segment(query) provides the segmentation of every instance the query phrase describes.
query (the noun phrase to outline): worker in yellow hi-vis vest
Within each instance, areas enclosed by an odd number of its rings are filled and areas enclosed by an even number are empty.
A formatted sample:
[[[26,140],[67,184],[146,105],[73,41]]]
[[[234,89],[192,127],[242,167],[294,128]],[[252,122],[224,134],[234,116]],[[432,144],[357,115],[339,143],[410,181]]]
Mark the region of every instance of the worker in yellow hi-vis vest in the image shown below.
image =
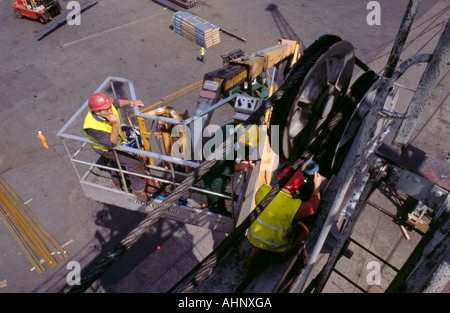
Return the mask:
[[[204,47],[202,47],[200,51],[200,58],[199,58],[202,63],[205,63],[206,59],[206,51]]]
[[[254,222],[250,226],[247,233],[247,238],[253,247],[251,252],[244,265],[244,269],[249,270],[254,262],[267,252],[273,252],[282,254],[286,254],[310,235],[310,226],[307,219],[316,213],[320,200],[320,186],[322,182],[322,177],[318,172],[314,172],[312,181],[313,185],[313,190],[308,201],[303,202],[299,197],[299,189],[302,185],[304,181],[303,171],[299,169],[272,200]],[[258,204],[270,191],[272,187],[268,185],[262,185],[255,196],[255,202]],[[290,165],[282,170],[278,178],[280,180],[289,171]]]
[[[121,123],[118,108],[128,105],[143,106],[142,100],[129,101],[131,100],[114,99],[109,97],[103,93],[95,93],[90,96],[88,101],[89,107],[89,111],[86,116],[83,127],[86,134],[87,139],[93,141],[92,148],[99,154],[115,163],[116,159],[114,152],[112,148],[127,141],[124,133],[121,128]],[[145,174],[142,160],[129,154],[117,150],[117,156],[121,165],[126,167],[129,172],[140,174]],[[138,200],[145,202],[149,199],[145,191],[146,183],[145,178],[133,175],[129,175],[132,191]],[[113,173],[113,181],[116,186],[120,186],[120,182],[117,177],[117,173]]]

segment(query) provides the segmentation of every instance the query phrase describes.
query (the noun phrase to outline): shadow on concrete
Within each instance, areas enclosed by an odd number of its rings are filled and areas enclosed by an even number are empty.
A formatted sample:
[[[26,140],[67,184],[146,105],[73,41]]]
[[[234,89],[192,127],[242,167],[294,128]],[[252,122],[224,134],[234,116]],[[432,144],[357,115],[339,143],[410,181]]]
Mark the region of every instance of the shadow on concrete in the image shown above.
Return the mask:
[[[381,184],[378,188],[381,194],[387,198],[394,206],[396,210],[395,216],[394,216],[392,221],[400,225],[408,219],[408,213],[412,211],[417,204],[417,200],[413,198],[408,196],[407,194],[400,190],[392,187],[386,184]],[[368,203],[373,206],[373,203]]]
[[[131,238],[131,234],[146,217],[146,214],[110,205],[102,204],[95,216],[95,223],[98,227],[95,233],[95,238],[87,247],[96,257],[86,265],[82,264],[81,278],[83,283],[83,277],[90,277],[94,274],[101,273],[99,277],[90,285],[86,282],[86,293],[143,293],[166,292],[168,288],[178,281],[192,268],[199,264],[197,245],[203,241],[206,237],[211,236],[213,247],[218,246],[225,237],[221,232],[207,232],[199,238],[195,238],[188,232],[182,230],[181,239],[176,238],[174,243],[173,235],[181,230],[185,224],[174,220],[161,218],[153,224],[147,232],[143,235],[123,253],[118,256],[114,254],[111,256],[115,261],[108,260],[108,255],[117,248],[122,240]],[[73,287],[66,284],[57,293],[78,292],[80,291],[73,291]],[[161,247],[164,251],[160,253],[157,249]],[[101,271],[106,268],[103,274]]]
[[[292,40],[301,41],[300,37],[296,34],[294,30],[287,21],[278,9],[277,5],[272,3],[267,6],[266,11],[270,12],[278,30],[279,30],[281,38],[286,39]]]
[[[95,288],[100,288],[104,291],[109,292],[114,292],[115,287],[136,268],[156,251],[159,246],[164,244],[171,236],[164,236],[162,228],[168,227],[170,230],[164,228],[164,233],[171,234],[181,226],[177,223],[164,223],[164,220],[159,220],[126,252],[100,277],[96,284],[91,285],[95,293]],[[121,208],[105,205],[103,210],[98,212],[96,218],[96,224],[102,227],[103,232],[97,231],[95,235],[98,243],[101,248],[101,252],[98,258],[92,262],[92,266],[85,267],[86,272],[95,267],[99,261],[103,259],[106,255],[118,245],[119,241],[128,236],[131,231],[147,216],[142,213],[134,212]],[[129,286],[131,292],[135,291],[133,287],[138,289],[138,285],[134,286]],[[123,289],[128,289],[124,286],[119,286]],[[153,277],[148,277],[149,281]]]
[[[438,22],[446,13],[448,9],[448,6],[442,10],[438,12],[434,15],[419,24],[413,24],[412,33],[417,29],[423,28],[419,33],[412,36],[408,36],[407,40],[403,48],[404,52],[418,40],[426,36],[430,36],[425,43],[418,48],[414,48],[416,52],[407,56],[411,56],[421,53],[426,46],[429,46],[430,42],[436,38],[440,37],[445,27],[445,22]],[[383,53],[379,53],[376,58],[369,61],[374,62],[382,59],[388,57],[391,51],[391,47],[394,41],[390,40],[381,44],[373,49],[357,56],[361,58],[374,51],[380,51],[387,50]],[[418,13],[415,19],[417,20],[428,11],[432,7],[432,3],[425,2],[421,4],[421,9]]]
[[[107,263],[106,270],[87,290],[87,292],[141,292],[146,284],[159,275],[158,270],[163,269],[171,262],[170,258],[166,264],[160,264],[155,267],[155,271],[148,270],[149,277],[142,277],[141,272],[138,280],[135,285],[129,281],[124,279],[134,271],[139,265],[147,260],[153,253],[157,252],[158,246],[163,246],[165,242],[171,238],[172,234],[178,230],[184,224],[176,222],[160,219],[126,251],[112,263]],[[95,239],[91,242],[90,247],[91,253],[96,253],[98,256],[82,269],[81,278],[89,275],[98,270],[99,265],[104,261],[108,254],[110,252],[119,245],[120,241],[127,237],[139,224],[146,216],[146,214],[128,210],[110,205],[104,204],[95,216],[95,224],[99,226],[95,234]],[[71,287],[67,285],[58,292],[64,293],[70,291]],[[193,242],[193,237],[188,235],[182,239],[187,242]]]

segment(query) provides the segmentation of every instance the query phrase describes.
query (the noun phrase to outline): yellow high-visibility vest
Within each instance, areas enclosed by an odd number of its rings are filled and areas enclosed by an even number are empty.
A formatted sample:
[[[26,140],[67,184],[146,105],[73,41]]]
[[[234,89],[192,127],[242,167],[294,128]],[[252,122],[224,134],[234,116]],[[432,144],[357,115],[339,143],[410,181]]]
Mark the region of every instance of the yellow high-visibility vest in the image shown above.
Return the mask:
[[[301,199],[296,199],[282,191],[280,191],[252,224],[248,229],[247,238],[253,246],[266,250],[274,252],[285,252],[291,247],[295,240],[296,229],[293,220],[302,203]],[[262,185],[255,196],[255,201],[257,204],[268,194],[272,187],[268,185]]]
[[[89,129],[93,129],[103,131],[108,133],[112,133],[112,123],[107,120],[103,121],[99,121],[95,119],[91,111],[89,111],[86,116],[83,127],[84,130]],[[114,106],[111,106],[113,114],[117,117],[119,124],[119,133],[117,145],[121,145],[125,140],[126,142],[125,136],[122,130],[120,124],[121,126],[120,116],[117,110]],[[98,145],[92,144],[92,147],[98,150],[105,151],[109,151],[112,149]],[[100,142],[93,138],[93,137],[86,133],[86,138],[90,140],[95,142],[100,143]]]

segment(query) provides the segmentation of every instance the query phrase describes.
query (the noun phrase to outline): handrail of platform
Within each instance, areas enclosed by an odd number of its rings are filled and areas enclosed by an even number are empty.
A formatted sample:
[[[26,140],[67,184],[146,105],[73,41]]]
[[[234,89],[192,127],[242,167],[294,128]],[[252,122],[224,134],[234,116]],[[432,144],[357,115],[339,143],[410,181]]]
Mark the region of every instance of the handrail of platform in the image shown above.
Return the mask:
[[[93,167],[118,172],[122,175],[126,174],[133,175],[145,178],[150,178],[167,183],[178,185],[180,184],[148,175],[144,175],[127,171],[120,166],[119,160],[116,160],[120,168],[114,168],[109,166],[97,164],[97,159],[93,162],[84,161],[75,158],[87,144],[92,144],[103,146],[84,137],[68,133],[67,130],[74,122],[82,114],[88,109],[88,101],[86,100],[83,104],[60,130],[56,135],[61,138],[78,177],[81,182],[87,175],[81,175],[75,165],[75,163],[81,164],[89,166],[88,173]],[[133,148],[125,146],[116,146],[111,150],[125,152],[130,154],[159,160],[183,166],[187,166],[191,168],[196,168],[200,166],[200,162],[191,161],[153,152]],[[204,111],[194,115],[186,120],[180,120],[142,113],[140,113],[138,108],[134,106],[134,114],[137,116],[177,125],[188,125],[196,120],[220,107],[237,97],[237,95],[233,95],[222,100]],[[135,89],[132,81],[129,79],[111,76],[108,76],[96,90],[95,92],[104,92],[106,88],[110,86],[116,98],[115,91],[112,82],[118,82],[128,84],[129,89],[132,100],[136,100]],[[234,200],[234,197],[229,195],[215,192],[191,186],[191,190],[221,197],[230,200]],[[71,154],[64,139],[82,142],[82,145],[75,153]],[[162,167],[152,166],[156,170],[165,170]]]

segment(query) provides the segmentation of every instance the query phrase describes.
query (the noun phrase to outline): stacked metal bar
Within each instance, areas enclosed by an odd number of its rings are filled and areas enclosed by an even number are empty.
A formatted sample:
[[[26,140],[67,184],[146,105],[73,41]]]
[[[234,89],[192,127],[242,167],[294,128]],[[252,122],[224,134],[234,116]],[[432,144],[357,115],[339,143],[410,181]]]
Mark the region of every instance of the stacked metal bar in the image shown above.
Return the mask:
[[[183,8],[188,9],[193,7],[196,6],[196,0],[167,0]]]
[[[219,43],[220,43],[220,29],[216,26],[199,17],[192,14],[188,12],[176,12],[174,15],[174,28],[175,32],[192,41],[206,48],[208,48]]]
[[[46,263],[51,268],[56,267],[57,262],[53,256],[56,252],[62,258],[69,258],[69,256],[63,248],[33,214],[4,180],[0,177],[0,217],[13,235],[23,252],[38,274],[45,272],[45,268],[42,263]]]
[[[154,2],[174,12],[177,12],[181,10],[179,9],[183,9],[177,5],[173,4],[174,3],[167,1],[169,0],[151,0]]]

